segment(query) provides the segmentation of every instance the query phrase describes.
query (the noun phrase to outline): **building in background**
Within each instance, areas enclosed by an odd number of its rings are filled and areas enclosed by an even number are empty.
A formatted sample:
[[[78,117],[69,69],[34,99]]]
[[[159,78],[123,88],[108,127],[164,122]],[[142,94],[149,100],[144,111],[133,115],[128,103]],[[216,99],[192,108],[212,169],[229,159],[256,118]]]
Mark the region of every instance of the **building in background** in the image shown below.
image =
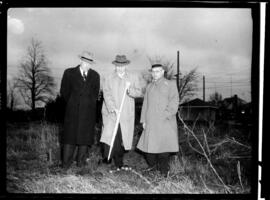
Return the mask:
[[[227,120],[236,123],[249,123],[249,122],[251,118],[252,111],[251,108],[251,103],[252,102],[248,103],[240,98],[236,95],[233,96],[229,98],[226,98],[223,100],[221,105],[220,108],[221,119],[223,120]]]
[[[195,99],[184,103],[179,106],[180,114],[180,115],[184,121],[189,122],[193,122],[195,121],[200,122],[204,122],[208,123],[215,122],[216,119],[217,107],[213,105],[198,98]]]

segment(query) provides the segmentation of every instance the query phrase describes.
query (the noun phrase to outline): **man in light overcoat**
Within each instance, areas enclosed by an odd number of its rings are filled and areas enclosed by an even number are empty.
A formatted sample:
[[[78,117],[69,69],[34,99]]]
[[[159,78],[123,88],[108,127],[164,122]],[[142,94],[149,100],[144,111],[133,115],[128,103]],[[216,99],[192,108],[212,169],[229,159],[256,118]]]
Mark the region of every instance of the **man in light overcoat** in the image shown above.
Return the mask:
[[[117,113],[119,113],[120,106],[123,96],[126,94],[122,110],[120,114],[120,122],[117,131],[110,158],[114,159],[114,164],[113,168],[119,170],[122,168],[126,169],[127,166],[123,166],[123,161],[124,151],[131,150],[133,141],[135,118],[135,103],[134,98],[142,96],[141,88],[138,81],[137,77],[126,70],[126,66],[131,62],[127,60],[125,55],[117,55],[115,60],[112,62],[115,66],[115,71],[111,74],[106,77],[105,78],[103,86],[103,94],[104,100],[102,108],[103,129],[100,141],[105,144],[104,152],[104,156],[107,160],[112,138],[113,132],[116,122]],[[129,86],[127,93],[124,93],[125,88],[128,84]]]
[[[63,77],[61,83],[60,94],[63,98],[66,105],[65,109],[64,128],[63,137],[61,142],[63,143],[63,160],[62,162],[63,168],[68,169],[73,162],[73,155],[76,148],[77,148],[77,165],[80,167],[86,165],[86,161],[88,146],[91,146],[93,144],[94,140],[96,117],[96,103],[100,88],[100,75],[94,70],[90,67],[96,62],[94,62],[92,53],[85,51],[80,55],[79,54],[80,61],[79,65],[75,67],[66,69],[64,72]]]
[[[146,153],[146,159],[149,165],[149,169],[155,169],[160,170],[163,175],[167,175],[169,168],[169,159],[170,153],[179,151],[178,137],[176,116],[177,110],[178,112],[179,98],[176,83],[176,81],[168,80],[164,77],[164,70],[162,64],[153,64],[151,71],[153,81],[147,86],[142,108],[140,121],[143,125],[144,130],[139,140],[137,147],[140,150]]]

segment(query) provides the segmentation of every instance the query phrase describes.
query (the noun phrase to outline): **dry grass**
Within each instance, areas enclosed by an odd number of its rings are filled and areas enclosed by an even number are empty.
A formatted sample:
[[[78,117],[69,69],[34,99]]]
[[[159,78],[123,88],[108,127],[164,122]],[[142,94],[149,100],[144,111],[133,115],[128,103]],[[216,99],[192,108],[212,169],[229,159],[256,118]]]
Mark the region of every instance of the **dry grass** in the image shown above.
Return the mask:
[[[79,168],[74,165],[66,172],[59,168],[59,146],[58,137],[61,127],[55,124],[43,123],[31,123],[29,124],[9,124],[7,130],[7,191],[13,193],[121,193],[143,194],[164,193],[205,194],[214,193],[225,193],[224,189],[206,161],[203,157],[190,148],[184,134],[180,137],[180,143],[181,149],[180,153],[173,156],[170,163],[170,173],[166,178],[162,177],[158,172],[143,172],[143,169],[147,167],[144,157],[140,153],[133,150],[126,154],[124,158],[124,163],[133,166],[134,171],[109,173],[110,165],[98,164],[98,162],[101,157],[99,147],[97,144],[92,147],[89,156],[89,164],[83,168]],[[248,145],[234,140],[226,136],[222,137],[207,137],[209,149],[213,151],[211,157],[214,166],[217,170],[224,182],[229,185],[233,193],[250,193],[250,184],[247,179],[245,174],[246,166],[242,160],[235,163],[235,171],[229,168],[234,164],[233,159],[226,161],[230,157],[244,150]],[[133,147],[135,147],[141,128],[137,126]],[[190,138],[190,143],[197,149],[194,139]],[[204,141],[204,136],[198,134],[199,141]],[[228,180],[224,179],[228,173],[232,173]],[[239,176],[241,176],[241,182],[239,182]],[[224,171],[225,174],[220,173]]]

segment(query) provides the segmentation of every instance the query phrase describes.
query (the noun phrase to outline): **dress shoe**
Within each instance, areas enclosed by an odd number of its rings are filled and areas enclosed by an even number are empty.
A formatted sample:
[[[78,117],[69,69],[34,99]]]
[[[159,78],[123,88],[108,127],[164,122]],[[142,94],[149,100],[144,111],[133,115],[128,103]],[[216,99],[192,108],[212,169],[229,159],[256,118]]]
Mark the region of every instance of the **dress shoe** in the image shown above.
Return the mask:
[[[122,166],[116,167],[118,166],[112,166],[110,170],[109,169],[109,173],[111,173],[115,172],[120,171]]]
[[[121,170],[129,171],[133,169],[129,166],[127,165],[125,165],[121,167]]]
[[[112,160],[112,159],[107,160],[109,159],[106,158],[101,159],[103,160],[99,160],[98,164],[102,164],[100,163],[105,164],[111,164]]]

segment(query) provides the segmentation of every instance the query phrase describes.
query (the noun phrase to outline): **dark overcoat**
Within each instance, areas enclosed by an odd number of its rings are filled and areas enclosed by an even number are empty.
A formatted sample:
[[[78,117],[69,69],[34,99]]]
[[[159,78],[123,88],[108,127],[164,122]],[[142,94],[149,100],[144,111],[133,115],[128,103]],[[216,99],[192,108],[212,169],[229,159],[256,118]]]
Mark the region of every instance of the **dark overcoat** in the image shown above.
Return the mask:
[[[66,144],[89,145],[93,144],[94,140],[95,127],[96,119],[96,104],[100,88],[100,78],[99,74],[95,71],[91,69],[88,70],[86,81],[84,81],[80,71],[80,66],[78,66],[73,68],[69,68],[64,71],[63,77],[61,83],[60,94],[64,99],[66,104],[64,124],[64,130],[62,138],[62,143]]]

